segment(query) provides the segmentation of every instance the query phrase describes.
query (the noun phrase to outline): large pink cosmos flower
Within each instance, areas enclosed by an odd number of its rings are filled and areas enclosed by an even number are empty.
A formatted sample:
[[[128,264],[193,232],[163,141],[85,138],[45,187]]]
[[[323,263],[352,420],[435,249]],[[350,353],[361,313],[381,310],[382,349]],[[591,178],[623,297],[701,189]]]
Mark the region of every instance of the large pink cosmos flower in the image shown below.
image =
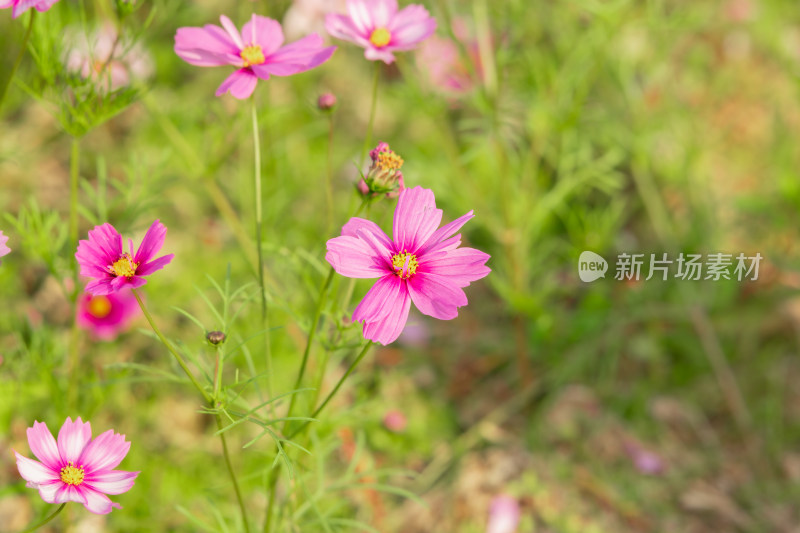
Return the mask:
[[[80,266],[80,275],[92,279],[86,286],[85,291],[97,296],[118,292],[124,288],[138,288],[146,283],[144,277],[164,267],[173,259],[174,253],[153,259],[163,245],[167,229],[157,218],[149,228],[135,254],[133,250],[133,241],[129,239],[129,252],[123,252],[122,237],[112,225],[108,223],[96,227],[88,233],[89,239],[80,241],[75,256]]]
[[[10,238],[4,235],[2,231],[0,231],[0,257],[4,256],[11,252],[11,250],[6,244]]]
[[[355,278],[379,278],[353,312],[353,321],[363,322],[363,333],[366,338],[386,345],[397,339],[407,321],[411,300],[422,313],[439,319],[448,320],[457,317],[457,308],[468,303],[463,288],[491,272],[485,265],[490,256],[476,249],[460,248],[461,234],[453,236],[473,215],[472,211],[438,229],[443,213],[436,206],[433,191],[420,187],[401,191],[394,215],[392,240],[372,221],[354,217],[343,227],[342,235],[328,241],[326,259],[340,275]]]
[[[324,47],[321,37],[314,33],[281,48],[284,38],[280,24],[273,19],[253,14],[251,20],[243,25],[241,35],[231,20],[223,14],[220,18],[222,28],[212,25],[201,27],[184,27],[177,30],[174,49],[177,55],[190,64],[202,67],[232,65],[239,68],[217,88],[216,97],[229,92],[237,99],[245,99],[253,93],[258,79],[268,79],[270,75],[287,76],[302,72],[318,66],[330,58],[336,47]]]
[[[347,0],[348,15],[330,14],[326,16],[326,30],[334,37],[354,43],[365,48],[365,57],[370,60],[381,60],[388,65],[396,59],[392,52],[412,50],[418,43],[430,36],[436,30],[436,21],[422,5],[411,4],[398,12],[397,0]]]
[[[61,428],[56,441],[44,422],[35,422],[27,431],[28,442],[31,450],[40,461],[32,460],[14,451],[19,472],[29,487],[38,489],[43,500],[48,503],[59,504],[71,501],[81,503],[92,513],[108,515],[114,507],[121,510],[121,504],[113,503],[106,495],[117,495],[126,492],[132,487],[139,472],[113,470],[127,454],[130,448],[130,442],[126,442],[125,435],[117,434],[111,429],[93,439],[90,422],[83,422],[79,416],[74,423],[69,416]]]
[[[113,340],[130,325],[131,320],[141,312],[137,300],[130,290],[126,289],[118,292],[105,295],[93,295],[85,292],[78,300],[76,320],[79,327],[89,331],[96,339],[105,340]]]
[[[12,8],[12,18],[15,19],[28,10],[33,7],[40,12],[46,11],[59,0],[0,0],[0,9]]]

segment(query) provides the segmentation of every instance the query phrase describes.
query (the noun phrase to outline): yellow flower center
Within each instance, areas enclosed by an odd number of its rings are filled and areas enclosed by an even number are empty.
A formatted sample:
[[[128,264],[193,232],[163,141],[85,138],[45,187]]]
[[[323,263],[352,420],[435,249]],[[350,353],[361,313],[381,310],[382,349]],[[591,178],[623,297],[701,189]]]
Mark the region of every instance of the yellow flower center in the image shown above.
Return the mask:
[[[83,467],[76,468],[71,461],[65,466],[60,470],[61,481],[69,485],[78,485],[82,483],[84,478],[84,471]]]
[[[389,31],[385,28],[376,28],[371,34],[369,40],[373,45],[379,48],[388,45],[391,39],[391,35]]]
[[[404,160],[394,152],[390,150],[390,151],[379,153],[376,163],[377,167],[382,170],[398,170],[402,167]]]
[[[110,313],[112,305],[109,299],[104,296],[93,296],[89,301],[87,307],[89,313],[96,318],[104,318]]]
[[[251,45],[241,49],[240,56],[244,63],[243,67],[248,67],[254,65],[259,65],[265,63],[265,57],[262,50],[262,47],[258,45]]]
[[[129,278],[133,277],[139,264],[135,263],[129,253],[124,253],[121,258],[114,262],[109,268],[111,273],[117,276],[123,276]]]
[[[416,256],[407,252],[393,255],[392,260],[392,265],[396,275],[400,276],[402,279],[406,279],[414,275],[417,269],[418,263]]]

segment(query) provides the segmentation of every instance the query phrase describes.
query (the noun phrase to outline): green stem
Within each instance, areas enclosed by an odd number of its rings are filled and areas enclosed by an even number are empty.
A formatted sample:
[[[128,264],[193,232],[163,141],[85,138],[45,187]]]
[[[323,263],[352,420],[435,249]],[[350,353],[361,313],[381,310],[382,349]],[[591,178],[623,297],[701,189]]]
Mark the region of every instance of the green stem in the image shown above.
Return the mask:
[[[332,152],[334,128],[333,113],[329,111],[328,115],[329,127],[328,135],[327,158],[327,181],[326,185],[327,219],[328,232],[330,233],[333,229],[333,182]]]
[[[364,347],[345,373],[339,380],[334,388],[328,395],[320,406],[316,408],[310,418],[316,418],[332,399],[336,394],[344,382],[355,369],[359,363],[365,356],[374,342],[369,341]],[[287,437],[287,439],[291,439],[303,430],[310,423],[306,421],[298,428]]]
[[[213,396],[214,402],[219,402],[219,395],[221,384],[222,375],[223,367],[223,359],[220,346],[216,346],[215,349],[216,354],[215,363],[214,381],[213,390]],[[216,405],[211,407],[216,407]]]
[[[306,368],[310,352],[326,299],[327,293],[335,272],[332,266],[328,275],[323,284],[317,304],[302,359],[300,369],[293,388],[296,391],[300,386],[305,373]],[[293,394],[291,398],[287,413],[287,417],[291,417],[295,401],[297,395]],[[284,432],[289,422],[288,419],[284,425]]]
[[[76,310],[74,314],[68,347],[68,377],[67,404],[73,408],[76,407],[77,388],[78,384],[77,374],[80,362],[79,345],[79,332],[77,324],[77,310],[79,290],[79,267],[77,262],[73,262],[74,267],[72,273],[73,287],[72,292],[69,296],[74,304]],[[76,250],[78,245],[78,189],[80,165],[80,138],[73,136],[71,145],[70,166],[69,232],[70,245],[72,250]]]
[[[262,232],[263,218],[261,172],[261,157],[259,131],[257,113],[254,97],[251,101],[251,113],[253,129],[255,168],[254,176],[255,184],[255,204],[256,234],[256,241],[258,257],[259,282],[261,289],[261,300],[262,318],[266,317],[267,306],[264,282],[264,271],[262,239],[261,232]]]
[[[65,507],[66,503],[63,503],[50,515],[41,521],[34,525],[22,531],[21,533],[27,533],[32,532],[44,525],[45,525],[54,519]]]
[[[359,165],[363,164],[367,154],[371,141],[376,110],[378,86],[380,73],[380,62],[376,61],[375,66],[372,93],[372,98],[371,109],[366,134],[364,143],[359,161]]]
[[[35,16],[35,11],[31,9],[29,21],[20,50],[16,58],[8,78],[0,93],[0,109],[1,109],[9,87],[17,71],[25,52],[31,34]]]
[[[164,346],[170,351],[193,384],[201,394],[207,403],[211,404],[213,399],[205,390],[190,371],[183,358],[173,347],[170,342],[166,339],[157,326],[142,300],[136,289],[131,289],[149,324]]]
[[[243,523],[245,531],[249,533],[250,529],[245,506],[235,473],[234,472],[230,458],[227,444],[225,434],[223,431],[220,435],[223,448],[223,452],[226,465],[231,478],[241,513]],[[221,430],[223,429],[222,421],[220,415],[216,416],[218,429]]]

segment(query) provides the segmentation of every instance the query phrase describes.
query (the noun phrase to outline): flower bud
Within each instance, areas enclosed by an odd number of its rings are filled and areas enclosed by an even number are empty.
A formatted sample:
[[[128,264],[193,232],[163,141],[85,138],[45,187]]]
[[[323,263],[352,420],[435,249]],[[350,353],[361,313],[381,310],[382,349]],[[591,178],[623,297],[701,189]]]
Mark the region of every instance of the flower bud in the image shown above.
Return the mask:
[[[383,423],[385,428],[394,433],[401,433],[407,428],[407,419],[403,413],[395,410],[387,412],[383,419]]]
[[[327,92],[320,95],[317,102],[317,106],[319,110],[324,111],[330,111],[337,105],[337,100],[334,94]]]
[[[217,331],[212,331],[207,333],[206,340],[211,344],[216,346],[225,342],[226,338],[225,332]]]
[[[358,188],[361,193],[374,195],[385,194],[389,197],[395,197],[404,187],[403,177],[400,169],[404,162],[400,156],[390,149],[389,145],[381,141],[369,154],[372,162],[362,183],[358,183]]]

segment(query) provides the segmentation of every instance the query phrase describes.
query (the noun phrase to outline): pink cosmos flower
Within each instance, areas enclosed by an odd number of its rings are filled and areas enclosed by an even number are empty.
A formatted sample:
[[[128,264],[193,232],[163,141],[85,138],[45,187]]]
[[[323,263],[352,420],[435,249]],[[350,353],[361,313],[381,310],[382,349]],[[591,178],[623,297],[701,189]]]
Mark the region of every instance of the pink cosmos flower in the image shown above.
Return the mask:
[[[325,16],[330,13],[346,13],[346,0],[293,0],[292,4],[286,12],[283,19],[283,28],[288,38],[293,38],[312,33],[325,33]]]
[[[0,257],[7,255],[12,250],[6,245],[7,241],[8,243],[9,237],[5,236],[1,230],[0,232]]]
[[[229,92],[237,99],[245,99],[253,93],[258,79],[269,79],[270,75],[287,76],[302,72],[318,66],[330,58],[336,47],[324,47],[321,37],[316,34],[309,35],[291,44],[282,47],[284,37],[280,24],[273,19],[253,14],[251,20],[243,26],[241,35],[230,19],[222,14],[220,18],[222,27],[207,25],[203,27],[184,27],[177,30],[174,49],[177,55],[190,64],[203,67],[230,65],[238,67],[217,89],[216,97]]]
[[[40,461],[32,460],[15,452],[18,470],[28,487],[38,489],[43,500],[48,503],[59,504],[71,501],[81,503],[91,512],[97,514],[109,514],[114,507],[120,509],[122,505],[112,502],[106,495],[117,495],[126,492],[132,487],[139,472],[113,470],[128,453],[131,444],[125,440],[125,435],[116,434],[113,430],[108,430],[92,440],[91,424],[78,417],[74,423],[68,416],[60,430],[56,441],[44,422],[35,422],[27,431],[28,442],[31,450]]]
[[[397,339],[407,321],[411,300],[422,313],[439,319],[448,320],[456,317],[458,307],[466,305],[468,301],[462,289],[471,283],[486,276],[491,270],[484,265],[490,256],[476,249],[460,247],[461,235],[452,235],[474,216],[472,211],[438,229],[443,212],[437,208],[432,190],[416,187],[400,192],[393,223],[393,239],[389,238],[373,221],[353,217],[343,228],[342,235],[328,241],[326,259],[340,275],[355,278],[379,278],[353,312],[353,321],[363,322],[363,333],[366,338],[386,345]]]
[[[113,340],[122,332],[126,330],[132,321],[140,312],[140,308],[136,299],[130,290],[124,290],[106,295],[93,295],[85,292],[78,300],[77,319],[78,326],[91,332],[94,337],[101,340]]]
[[[520,508],[517,500],[509,496],[501,495],[494,498],[490,504],[489,517],[486,533],[516,533],[520,517]]]
[[[42,12],[49,10],[58,0],[0,0],[0,9],[12,8],[12,18],[15,19],[32,7],[36,9],[37,11]]]
[[[436,30],[436,21],[422,5],[411,4],[398,12],[397,0],[347,0],[348,15],[328,14],[325,22],[326,30],[334,37],[354,43],[365,48],[365,57],[370,60],[380,60],[389,65],[395,58],[392,52],[412,50],[418,43],[430,36]]]
[[[133,241],[129,239],[129,252],[123,252],[122,237],[109,222],[96,227],[88,233],[89,239],[80,241],[75,256],[80,266],[80,274],[93,280],[86,285],[85,291],[97,296],[105,295],[120,291],[124,288],[138,288],[146,283],[144,277],[166,266],[175,255],[171,254],[152,259],[163,245],[167,229],[157,218],[149,228],[135,254],[133,250]]]

